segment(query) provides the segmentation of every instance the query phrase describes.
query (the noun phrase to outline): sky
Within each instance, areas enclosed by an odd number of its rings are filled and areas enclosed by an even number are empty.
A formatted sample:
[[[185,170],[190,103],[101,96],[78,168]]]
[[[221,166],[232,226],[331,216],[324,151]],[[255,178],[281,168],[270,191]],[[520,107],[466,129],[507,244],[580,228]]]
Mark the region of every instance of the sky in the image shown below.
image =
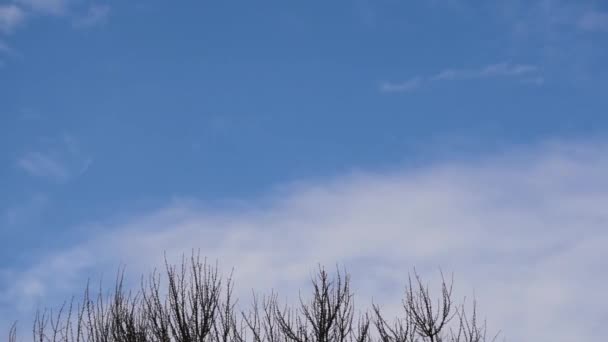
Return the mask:
[[[347,266],[358,294],[397,310],[407,275],[414,267],[428,280],[437,280],[439,268],[454,275],[458,295],[476,297],[489,326],[509,341],[566,342],[607,338],[608,216],[608,49],[608,2],[601,0],[527,0],[179,1],[0,0],[0,332],[17,319],[24,332],[36,307],[52,306],[81,291],[87,280],[113,274],[121,264],[136,276],[162,264],[163,250],[172,258],[197,248],[228,270],[234,267],[239,291],[275,289],[292,296],[306,285],[317,264]]]

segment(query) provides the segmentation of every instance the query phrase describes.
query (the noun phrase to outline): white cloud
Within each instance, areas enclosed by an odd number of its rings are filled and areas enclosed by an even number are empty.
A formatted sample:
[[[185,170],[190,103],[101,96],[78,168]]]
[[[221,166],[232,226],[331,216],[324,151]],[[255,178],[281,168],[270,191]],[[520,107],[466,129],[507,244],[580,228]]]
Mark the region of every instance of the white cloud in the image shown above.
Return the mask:
[[[109,13],[110,7],[104,4],[87,4],[86,2],[71,0],[14,0],[31,11],[37,13],[59,16],[71,15],[74,19],[74,25],[80,27],[91,26],[104,21]]]
[[[417,77],[399,83],[385,82],[381,83],[381,92],[407,92],[415,90],[419,88],[422,84],[421,78]]]
[[[64,14],[66,11],[71,0],[18,0],[16,1],[28,7],[32,10],[43,13],[57,15]]]
[[[85,7],[81,2],[70,0],[14,0],[17,4],[0,5],[0,33],[8,34],[14,32],[15,29],[23,24],[28,17],[34,17],[38,14],[64,17],[72,19],[73,26],[79,28],[90,27],[102,23],[106,21],[110,11],[110,6],[101,4],[92,4]]]
[[[110,13],[110,7],[106,5],[92,5],[85,14],[81,16],[76,18],[73,23],[75,27],[80,28],[90,27],[98,25],[104,23]]]
[[[27,313],[42,298],[48,303],[79,292],[88,277],[104,272],[111,277],[119,263],[125,263],[133,277],[161,264],[163,249],[172,258],[193,248],[201,248],[203,254],[220,260],[224,267],[236,266],[236,279],[241,293],[248,294],[250,289],[278,289],[282,295],[297,296],[296,288],[306,286],[309,274],[318,261],[329,266],[343,262],[352,273],[357,295],[374,296],[375,301],[393,309],[397,306],[406,273],[414,265],[428,279],[436,279],[438,265],[446,271],[455,271],[458,295],[470,295],[473,289],[492,330],[502,329],[508,341],[568,342],[601,339],[608,335],[608,327],[603,323],[608,305],[606,262],[608,258],[608,213],[605,209],[608,204],[608,145],[601,143],[583,144],[548,144],[534,149],[515,151],[475,161],[439,163],[418,169],[387,174],[355,174],[323,183],[294,185],[248,205],[214,213],[196,201],[176,202],[158,210],[126,219],[114,219],[88,227],[89,238],[66,249],[41,256],[38,264],[3,271],[11,276],[11,285],[0,292],[0,302],[7,302],[2,316],[9,317],[19,309]]]
[[[12,4],[6,5],[0,5],[0,33],[10,34],[19,26],[24,22],[26,16],[24,11],[16,5]]]
[[[533,83],[539,85],[543,83],[544,79],[538,75],[539,68],[537,66],[525,64],[515,64],[503,62],[489,65],[474,69],[446,69],[428,77],[417,77],[401,82],[383,82],[380,89],[383,92],[409,92],[417,89],[426,84],[433,82],[446,81],[454,81],[480,79],[507,77],[516,78],[527,83]]]
[[[29,152],[17,161],[17,165],[31,176],[47,178],[61,182],[66,181],[69,177],[69,172],[67,166],[50,155],[39,152]]]
[[[608,32],[608,12],[591,11],[584,14],[581,18],[579,23],[579,27],[584,30],[589,31],[599,31]]]
[[[534,73],[539,69],[536,66],[519,64],[501,63],[497,63],[477,69],[446,69],[431,77],[430,79],[434,81],[445,80],[459,80],[474,79],[505,76],[503,77],[527,75]]]
[[[71,178],[86,172],[92,162],[92,158],[84,154],[75,138],[65,134],[62,138],[48,140],[39,150],[33,151],[27,153],[17,160],[16,165],[31,176],[44,178],[62,183],[67,181]]]

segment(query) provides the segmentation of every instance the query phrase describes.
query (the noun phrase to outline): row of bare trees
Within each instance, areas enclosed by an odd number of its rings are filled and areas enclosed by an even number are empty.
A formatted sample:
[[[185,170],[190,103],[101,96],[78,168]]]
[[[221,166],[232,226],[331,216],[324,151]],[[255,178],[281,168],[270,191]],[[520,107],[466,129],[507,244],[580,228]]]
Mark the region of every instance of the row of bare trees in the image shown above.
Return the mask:
[[[210,265],[196,254],[176,267],[165,262],[164,282],[160,273],[155,271],[141,282],[141,288],[136,292],[125,290],[123,272],[119,272],[114,290],[105,294],[101,289],[93,296],[87,285],[82,301],[77,303],[73,300],[56,311],[39,312],[35,318],[32,333],[35,342],[306,342],[485,342],[496,338],[486,338],[485,324],[478,321],[474,304],[471,312],[467,312],[463,304],[455,305],[452,294],[452,280],[448,284],[442,276],[441,295],[436,300],[432,298],[428,288],[416,273],[409,280],[402,303],[402,316],[388,321],[378,305],[373,305],[372,310],[363,313],[355,311],[349,275],[338,270],[332,277],[322,266],[312,279],[312,295],[308,300],[301,296],[298,304],[294,306],[279,303],[276,292],[261,298],[254,294],[251,307],[244,311],[237,308],[231,277],[221,277],[216,266]],[[17,342],[16,325],[9,332],[9,342]]]

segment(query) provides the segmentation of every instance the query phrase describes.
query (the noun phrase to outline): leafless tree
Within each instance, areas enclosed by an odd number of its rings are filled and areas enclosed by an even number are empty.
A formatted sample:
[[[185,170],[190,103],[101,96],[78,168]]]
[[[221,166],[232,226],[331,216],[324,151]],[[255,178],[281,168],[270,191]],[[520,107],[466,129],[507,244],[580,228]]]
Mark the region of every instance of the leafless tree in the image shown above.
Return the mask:
[[[430,293],[428,285],[424,284],[419,275],[414,270],[414,277],[408,277],[408,285],[405,292],[405,297],[402,303],[405,317],[399,317],[391,324],[386,321],[381,313],[380,307],[374,304],[373,308],[376,328],[381,342],[487,342],[485,322],[481,327],[477,321],[476,304],[474,300],[471,318],[468,317],[464,304],[456,305],[453,300],[453,278],[447,283],[442,272],[441,277],[441,296],[435,303]],[[456,317],[455,324],[449,325]],[[489,341],[494,341],[497,336]]]
[[[276,307],[277,297],[276,293],[271,293],[269,297],[263,297],[262,302],[262,307],[260,308],[258,295],[253,292],[253,301],[251,310],[247,313],[242,313],[243,320],[245,323],[252,336],[252,342],[286,342],[276,319],[274,309]]]
[[[354,318],[354,310],[353,295],[350,288],[350,277],[347,273],[341,274],[339,269],[335,278],[331,279],[324,268],[319,267],[319,271],[312,280],[313,292],[311,300],[306,301],[300,296],[300,305],[296,308],[280,308],[274,299],[269,308],[272,313],[284,341],[303,342],[366,342],[369,337],[369,329],[370,321],[367,315],[362,315],[356,324]]]
[[[234,285],[231,276],[221,277],[217,265],[210,265],[196,252],[189,259],[183,258],[178,266],[170,264],[165,257],[165,272],[154,271],[147,277],[142,278],[140,288],[134,292],[127,290],[124,279],[124,269],[119,271],[112,291],[104,294],[101,284],[98,293],[92,296],[88,283],[81,302],[70,301],[63,304],[57,311],[46,310],[36,313],[33,328],[33,340],[37,342],[307,342],[487,342],[485,322],[479,324],[475,301],[470,314],[463,304],[458,305],[453,302],[452,281],[446,282],[442,275],[441,294],[436,302],[417,273],[409,278],[402,304],[404,315],[389,322],[385,319],[378,305],[373,305],[371,312],[357,312],[355,308],[350,276],[338,268],[332,277],[321,265],[311,280],[312,294],[308,299],[300,294],[297,305],[280,304],[276,292],[261,297],[254,292],[252,305],[247,311],[240,311],[233,293]],[[9,331],[9,342],[17,342],[17,327],[15,323]]]
[[[9,336],[8,341],[11,342],[17,342],[16,335],[17,337],[17,325],[15,321],[11,327],[9,331]]]

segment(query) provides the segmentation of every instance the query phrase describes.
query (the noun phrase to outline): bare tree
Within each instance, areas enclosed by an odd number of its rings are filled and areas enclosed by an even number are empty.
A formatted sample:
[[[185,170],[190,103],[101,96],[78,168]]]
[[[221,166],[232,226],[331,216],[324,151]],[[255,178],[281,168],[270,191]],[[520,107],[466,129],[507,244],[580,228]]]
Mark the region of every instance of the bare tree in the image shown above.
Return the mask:
[[[313,292],[312,297],[307,303],[300,295],[300,304],[297,309],[289,308],[280,309],[275,299],[270,308],[279,327],[279,331],[283,336],[282,340],[297,342],[364,342],[368,339],[370,322],[367,315],[361,316],[355,328],[353,295],[350,288],[350,276],[345,272],[343,276],[338,269],[335,278],[331,279],[324,268],[319,267],[319,271],[312,280]]]
[[[251,310],[247,314],[242,312],[242,317],[248,329],[251,333],[253,342],[286,342],[278,322],[275,318],[275,313],[274,308],[276,307],[277,297],[276,293],[271,293],[269,297],[263,297],[262,302],[262,306],[260,309],[258,296],[253,292],[253,302]]]
[[[8,341],[11,342],[17,342],[16,335],[17,337],[17,324],[15,321],[11,327],[9,331],[9,336]]]
[[[477,320],[476,305],[474,300],[472,314],[469,319],[464,304],[458,306],[454,304],[452,292],[453,288],[453,277],[448,283],[441,272],[441,296],[435,303],[430,293],[428,285],[424,284],[419,275],[414,271],[414,282],[411,275],[408,278],[408,285],[405,291],[405,299],[401,302],[406,316],[395,319],[391,325],[384,318],[378,305],[373,306],[376,327],[381,342],[487,342],[485,324],[480,327]],[[448,325],[457,316],[455,327]],[[497,336],[489,341],[494,341]]]
[[[404,316],[389,322],[385,319],[378,305],[373,305],[371,313],[355,311],[350,275],[338,268],[332,277],[321,265],[311,280],[312,292],[308,299],[300,294],[298,305],[280,305],[275,292],[261,297],[254,292],[252,306],[246,311],[239,311],[233,292],[234,286],[231,276],[221,277],[217,265],[210,265],[195,252],[189,259],[182,257],[182,263],[176,266],[169,263],[165,257],[165,272],[153,271],[149,276],[142,278],[140,287],[135,293],[125,288],[124,268],[118,272],[113,290],[104,294],[101,284],[98,293],[92,296],[88,283],[81,302],[70,301],[63,304],[57,311],[47,310],[36,312],[33,328],[33,340],[37,342],[307,342],[487,342],[485,322],[479,324],[475,300],[470,314],[463,304],[458,305],[453,302],[452,281],[446,282],[442,275],[440,297],[435,301],[417,273],[409,278],[402,304]],[[17,327],[15,323],[9,331],[9,342],[17,342]]]

